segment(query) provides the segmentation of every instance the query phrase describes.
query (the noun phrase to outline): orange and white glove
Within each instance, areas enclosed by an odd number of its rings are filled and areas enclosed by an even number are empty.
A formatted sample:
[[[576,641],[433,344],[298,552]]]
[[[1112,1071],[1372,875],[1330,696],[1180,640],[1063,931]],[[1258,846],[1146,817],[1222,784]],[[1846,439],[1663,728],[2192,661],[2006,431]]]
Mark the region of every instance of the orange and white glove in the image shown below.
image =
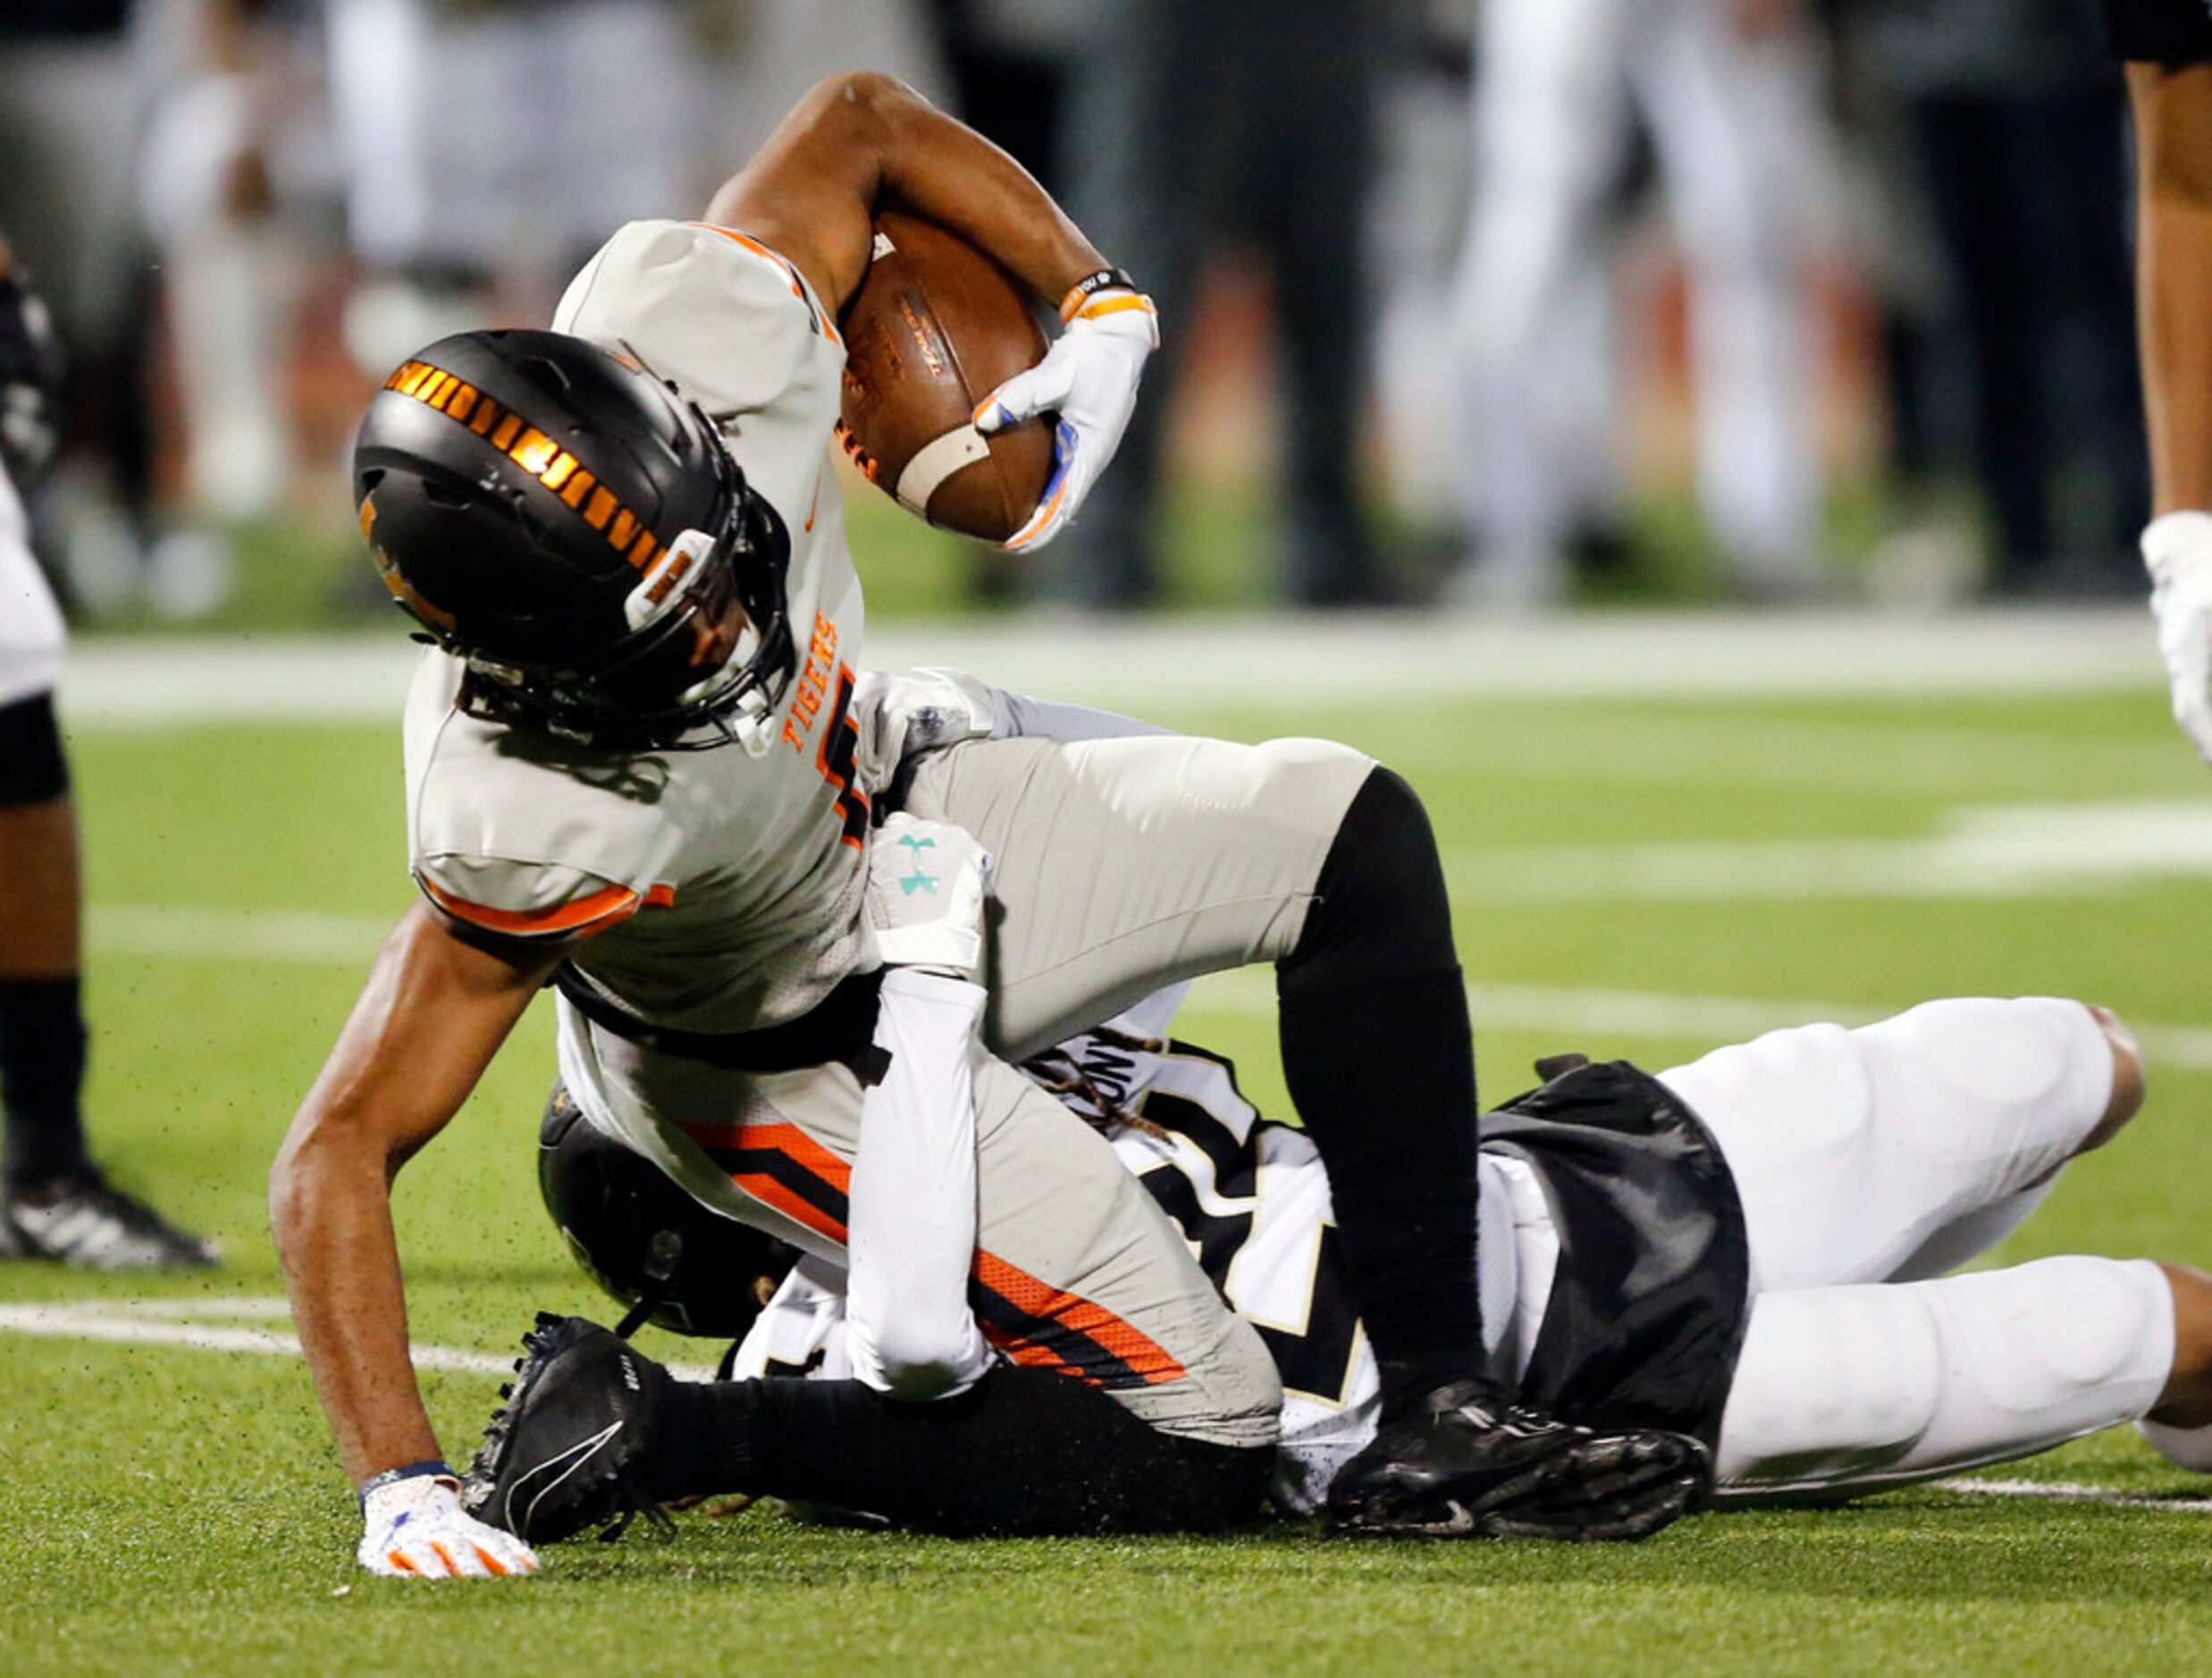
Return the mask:
[[[1038,365],[1001,384],[977,409],[974,424],[986,435],[1042,413],[1055,412],[1054,465],[1039,505],[1030,518],[1001,545],[1013,551],[1041,547],[1072,521],[1092,485],[1110,462],[1131,418],[1145,362],[1159,343],[1156,306],[1122,271],[1107,269],[1089,276],[1071,289],[1060,306],[1064,331]]]
[[[2193,510],[2169,513],[2153,521],[2142,533],[2141,551],[2153,581],[2150,605],[2157,625],[2158,645],[2168,673],[2173,715],[2204,758],[2212,762],[2212,514]]]
[[[356,1558],[370,1573],[384,1576],[430,1579],[502,1577],[536,1573],[540,1565],[533,1549],[519,1538],[475,1519],[459,1506],[459,1481],[443,1464],[433,1462],[387,1472],[370,1480],[361,1490],[364,1531]]]

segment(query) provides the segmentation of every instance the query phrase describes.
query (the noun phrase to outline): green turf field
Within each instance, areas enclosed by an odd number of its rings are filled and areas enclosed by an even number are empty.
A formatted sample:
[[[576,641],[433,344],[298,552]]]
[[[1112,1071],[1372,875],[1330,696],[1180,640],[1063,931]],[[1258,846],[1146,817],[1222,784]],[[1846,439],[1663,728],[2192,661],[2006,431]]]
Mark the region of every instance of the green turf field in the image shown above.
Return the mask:
[[[0,1673],[290,1672],[1094,1672],[2186,1674],[2212,1667],[2212,1514],[2197,1508],[1916,1490],[1840,1511],[1695,1518],[1638,1548],[1335,1546],[1299,1527],[1215,1541],[955,1543],[803,1530],[767,1511],[683,1521],[678,1541],[563,1548],[535,1582],[431,1588],[356,1573],[353,1512],[300,1363],[260,1352],[0,1332]],[[1919,701],[1440,701],[1417,708],[1152,709],[1164,721],[1241,736],[1329,731],[1400,763],[1430,800],[1451,865],[1489,1095],[1508,1094],[1535,1053],[1571,1046],[1661,1065],[1813,1007],[1862,1019],[1940,993],[2053,991],[2110,1003],[2141,1023],[2154,1061],[2151,1106],[2115,1147],[2079,1165],[2006,1256],[2081,1249],[2212,1261],[2212,1034],[2203,1030],[2212,892],[2212,784],[2170,726],[2149,666],[2142,690],[2108,696]],[[92,732],[75,746],[92,876],[97,1140],[122,1179],[228,1243],[230,1263],[208,1280],[110,1281],[32,1265],[0,1266],[0,1329],[39,1302],[110,1334],[214,1326],[246,1344],[285,1326],[260,1203],[265,1162],[350,1002],[378,927],[407,902],[393,726]],[[537,1308],[600,1310],[535,1207],[531,1143],[551,1061],[543,1013],[534,1013],[459,1122],[403,1179],[398,1200],[417,1343],[484,1353],[507,1349]],[[1265,985],[1233,979],[1203,990],[1181,1029],[1238,1056],[1262,1106],[1281,1111]],[[2001,1472],[2178,1499],[2208,1494],[2124,1434]],[[466,1457],[498,1377],[466,1368],[425,1377],[448,1453]],[[700,1349],[648,1332],[650,1350],[698,1361]]]

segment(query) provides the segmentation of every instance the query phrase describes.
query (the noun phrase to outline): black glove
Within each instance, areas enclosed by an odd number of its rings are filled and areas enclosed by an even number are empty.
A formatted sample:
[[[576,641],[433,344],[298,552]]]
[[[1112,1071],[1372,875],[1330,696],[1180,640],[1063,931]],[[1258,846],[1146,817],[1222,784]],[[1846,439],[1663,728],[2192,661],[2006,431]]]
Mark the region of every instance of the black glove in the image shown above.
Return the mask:
[[[0,240],[0,463],[18,488],[27,490],[50,466],[58,446],[63,356],[45,302],[29,287],[21,269],[12,265],[4,242]]]
[[[1686,1435],[1655,1429],[1600,1433],[1511,1403],[1491,1383],[1463,1380],[1438,1388],[1381,1429],[1375,1439],[1341,1470],[1329,1489],[1328,1515],[1332,1531],[1354,1535],[1532,1537],[1585,1541],[1636,1540],[1657,1531],[1695,1506],[1711,1487],[1711,1461],[1704,1446]]]

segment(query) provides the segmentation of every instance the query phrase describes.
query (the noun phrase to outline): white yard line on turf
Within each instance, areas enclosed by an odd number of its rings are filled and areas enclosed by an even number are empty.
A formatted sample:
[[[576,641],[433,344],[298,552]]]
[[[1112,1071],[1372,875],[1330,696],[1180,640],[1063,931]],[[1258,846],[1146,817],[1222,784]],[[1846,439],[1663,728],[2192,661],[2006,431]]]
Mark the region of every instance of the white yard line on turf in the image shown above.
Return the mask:
[[[205,1299],[0,1305],[0,1333],[214,1352],[298,1357],[301,1355],[298,1338],[290,1332],[233,1326],[231,1321],[289,1321],[289,1304],[274,1296]],[[2177,1498],[2065,1482],[1961,1477],[1933,1481],[1930,1489],[1972,1496],[2095,1503],[2194,1514],[2212,1514],[2212,1498]],[[417,1370],[505,1376],[513,1370],[514,1355],[419,1344],[411,1349]],[[707,1365],[669,1364],[671,1372],[686,1380],[711,1380],[714,1371]]]
[[[2212,1514],[2212,1498],[2168,1496],[2157,1493],[2124,1490],[2071,1482],[2047,1482],[2026,1480],[1960,1477],[1930,1482],[1930,1489],[1982,1497],[2029,1498],[2141,1507],[2195,1514]]]
[[[866,660],[876,668],[953,664],[1011,688],[1126,709],[1249,703],[1332,711],[1347,707],[1417,706],[1434,696],[1594,697],[2056,692],[2157,688],[2160,675],[2149,616],[2138,608],[2055,611],[1980,609],[1926,617],[1867,614],[1609,613],[1522,622],[1486,621],[1461,615],[1185,617],[1126,621],[1035,617],[1011,623],[899,624],[870,635]],[[71,727],[139,729],[220,721],[265,726],[352,721],[395,723],[416,652],[398,633],[316,636],[84,639],[73,649],[61,698]]]
[[[1474,984],[1468,987],[1477,1024],[1495,1028],[1586,1035],[1590,1037],[1728,1042],[1817,1020],[1852,1025],[1868,1023],[1910,1003],[1910,997],[1891,1007],[1829,1002],[1582,987]],[[91,910],[88,942],[98,954],[363,968],[391,923],[379,917],[111,905]],[[1202,978],[1192,1000],[1202,1010],[1272,1018],[1275,1009],[1273,976],[1257,968]],[[2131,1022],[2154,1065],[2212,1071],[2212,1028]]]
[[[1773,900],[2017,898],[2100,894],[2147,879],[2212,877],[2212,795],[2181,799],[1958,806],[1943,812],[1939,831],[1928,836],[1553,845],[1450,852],[1444,858],[1454,902],[1476,905]]]
[[[173,1347],[194,1350],[300,1356],[300,1344],[293,1333],[233,1326],[222,1319],[235,1317],[290,1321],[288,1303],[272,1296],[228,1299],[0,1305],[0,1332],[131,1345]],[[504,1375],[512,1372],[517,1353],[495,1354],[418,1343],[410,1351],[417,1370]],[[682,1380],[711,1379],[711,1365],[669,1364]]]

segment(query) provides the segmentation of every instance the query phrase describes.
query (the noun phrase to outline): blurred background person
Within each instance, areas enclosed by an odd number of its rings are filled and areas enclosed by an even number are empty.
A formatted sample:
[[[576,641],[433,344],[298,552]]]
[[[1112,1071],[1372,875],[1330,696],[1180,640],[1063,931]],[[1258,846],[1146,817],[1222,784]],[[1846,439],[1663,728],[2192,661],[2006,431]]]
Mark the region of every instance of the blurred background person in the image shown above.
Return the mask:
[[[1627,517],[1617,407],[1623,368],[1614,348],[1618,248],[1606,217],[1636,121],[1644,126],[1688,283],[1699,506],[1737,590],[1755,600],[1797,600],[1828,591],[1820,528],[1823,491],[1815,423],[1814,346],[1810,318],[1810,238],[1829,188],[1826,143],[1816,92],[1814,35],[1794,0],[1485,0],[1476,38],[1473,209],[1451,330],[1468,466],[1461,509],[1473,562],[1456,591],[1486,607],[1543,608],[1565,599],[1571,558],[1619,550]]]
[[[1897,232],[1930,240],[1938,282],[1904,323],[1891,383],[1900,434],[1936,462],[1958,463],[1977,490],[1984,533],[1975,570],[1985,591],[2001,596],[2114,594],[2141,586],[2130,546],[2144,516],[2145,454],[2134,362],[2127,264],[2126,168],[2120,82],[2099,47],[2096,0],[1882,0],[1842,10],[1855,75],[1896,122],[1888,158],[1897,197],[1913,199]]]
[[[1360,502],[1356,451],[1364,400],[1371,296],[1366,271],[1365,212],[1375,170],[1376,93],[1398,9],[1390,0],[1128,0],[1107,29],[1090,30],[1070,57],[1061,140],[1069,212],[1126,264],[1159,305],[1164,331],[1134,422],[1078,523],[1040,558],[1056,597],[1098,610],[1143,608],[1160,599],[1164,438],[1188,357],[1202,264],[1227,248],[1257,260],[1268,277],[1279,350],[1281,464],[1275,527],[1283,597],[1308,608],[1376,604],[1390,598]]]
[[[692,202],[698,105],[686,15],[677,0],[324,0],[332,112],[344,182],[349,243],[362,273],[346,312],[347,345],[364,371],[379,377],[426,339],[503,319],[543,318],[568,277],[614,226],[640,216],[677,214]]]
[[[0,0],[0,218],[23,263],[41,276],[71,361],[71,424],[57,489],[33,510],[42,530],[64,525],[70,533],[67,583],[79,606],[94,612],[119,610],[139,592],[159,531],[153,480],[155,442],[145,390],[153,298],[134,182],[144,105],[153,78],[130,0]]]
[[[29,523],[14,483],[32,483],[54,457],[62,357],[45,308],[19,281],[5,239],[0,239],[0,1112],[4,1120],[4,1153],[0,1154],[0,1257],[45,1257],[104,1270],[213,1264],[220,1255],[214,1245],[179,1229],[109,1182],[88,1152],[80,1108],[88,1040],[82,1005],[80,915],[82,896],[74,805],[53,700],[64,646],[62,617],[30,551]]]
[[[323,104],[314,0],[142,0],[166,31],[162,56],[172,67],[152,107],[139,175],[142,220],[162,264],[168,357],[176,398],[179,498],[188,511],[218,529],[282,517],[297,465],[290,394],[293,329],[304,279],[304,255],[322,231],[312,223],[315,209],[335,192],[335,171]]]

